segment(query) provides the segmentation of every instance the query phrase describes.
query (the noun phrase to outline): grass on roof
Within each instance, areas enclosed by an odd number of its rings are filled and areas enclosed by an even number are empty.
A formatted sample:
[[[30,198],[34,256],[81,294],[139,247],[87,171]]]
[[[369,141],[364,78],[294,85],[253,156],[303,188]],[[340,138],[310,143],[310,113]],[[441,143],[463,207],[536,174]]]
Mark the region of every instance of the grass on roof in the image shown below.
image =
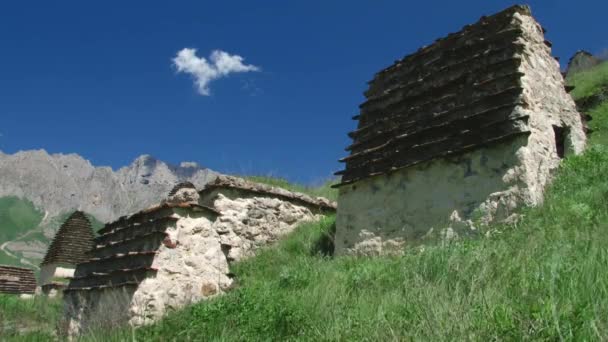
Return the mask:
[[[337,201],[337,189],[331,188],[331,185],[336,184],[338,180],[330,180],[325,182],[319,186],[309,186],[298,184],[294,184],[283,178],[270,176],[244,176],[245,179],[254,182],[261,183],[285,189],[290,191],[304,193],[314,197],[324,197],[333,201]]]

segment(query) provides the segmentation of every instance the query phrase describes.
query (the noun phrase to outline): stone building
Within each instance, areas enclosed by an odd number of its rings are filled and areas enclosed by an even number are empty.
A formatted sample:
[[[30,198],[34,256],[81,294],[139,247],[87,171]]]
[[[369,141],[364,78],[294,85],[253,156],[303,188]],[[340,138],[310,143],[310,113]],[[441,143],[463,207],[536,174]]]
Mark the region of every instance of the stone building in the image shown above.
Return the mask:
[[[544,29],[536,22],[527,6],[514,6],[494,15],[481,18],[478,22],[422,48],[376,74],[365,94],[367,99],[360,107],[357,129],[348,134],[354,141],[346,150],[351,154],[341,160],[345,164],[339,189],[336,240],[336,254],[354,253],[371,254],[399,252],[403,246],[435,233],[448,237],[473,231],[476,224],[515,218],[514,211],[519,205],[535,205],[542,202],[544,189],[565,154],[583,152],[586,139],[580,117],[574,102],[565,89],[558,62],[551,54],[551,43],[544,39]]]
[[[566,72],[566,77],[570,77],[575,74],[582,71],[586,71],[602,63],[602,60],[594,56],[590,53],[583,50],[579,50],[569,60]]]
[[[0,293],[11,294],[24,295],[26,296],[35,294],[36,289],[36,279],[33,270],[25,268],[2,265],[0,265]]]
[[[156,206],[108,224],[100,230],[89,260],[78,265],[74,276],[64,294],[67,330],[72,336],[93,327],[115,326],[128,322],[134,326],[151,322],[160,317],[169,309],[175,309],[196,301],[216,296],[228,290],[234,282],[229,267],[230,263],[249,255],[256,249],[291,231],[301,222],[316,219],[320,215],[335,211],[335,205],[326,200],[318,199],[226,176],[220,176],[199,193],[189,184],[180,184],[171,191],[169,198]]]
[[[76,211],[67,218],[55,235],[41,264],[39,282],[42,288],[43,293],[53,296],[60,290],[66,286],[69,279],[73,277],[76,265],[89,259],[87,253],[92,249],[94,233],[89,220],[84,213],[80,211]]]

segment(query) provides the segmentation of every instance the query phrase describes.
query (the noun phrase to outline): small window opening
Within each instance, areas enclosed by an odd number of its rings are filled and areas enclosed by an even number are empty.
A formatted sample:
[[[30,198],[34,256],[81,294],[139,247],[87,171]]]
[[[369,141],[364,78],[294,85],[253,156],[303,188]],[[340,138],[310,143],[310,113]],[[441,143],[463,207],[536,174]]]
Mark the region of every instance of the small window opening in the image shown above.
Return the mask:
[[[560,159],[564,158],[565,154],[566,129],[563,127],[557,126],[553,126],[554,134],[555,138],[556,148],[557,154]]]

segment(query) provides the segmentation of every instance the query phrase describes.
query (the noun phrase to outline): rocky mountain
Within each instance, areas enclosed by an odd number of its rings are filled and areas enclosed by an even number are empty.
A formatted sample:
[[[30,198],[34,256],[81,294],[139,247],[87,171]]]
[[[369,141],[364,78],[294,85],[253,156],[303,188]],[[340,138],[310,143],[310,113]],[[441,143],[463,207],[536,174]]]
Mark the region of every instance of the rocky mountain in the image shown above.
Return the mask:
[[[104,222],[112,221],[121,216],[138,211],[160,201],[178,181],[189,181],[199,187],[214,179],[217,173],[191,162],[185,162],[178,165],[171,165],[147,155],[143,155],[134,160],[130,165],[115,171],[108,167],[96,167],[87,160],[76,154],[50,154],[43,150],[36,150],[7,154],[0,152],[0,198],[15,197],[29,201],[43,216],[41,223],[30,230],[41,232],[47,239],[52,237],[61,217],[74,210],[81,210],[93,216],[97,221]],[[17,239],[13,241],[0,241],[4,252],[30,256],[26,259],[37,259],[43,251],[39,251],[47,242],[28,239]],[[34,254],[28,247],[34,247]],[[23,234],[32,235],[30,231]]]
[[[566,71],[566,78],[570,78],[573,75],[582,71],[586,71],[591,69],[599,64],[603,63],[603,60],[584,50],[579,50],[571,57],[568,63]]]

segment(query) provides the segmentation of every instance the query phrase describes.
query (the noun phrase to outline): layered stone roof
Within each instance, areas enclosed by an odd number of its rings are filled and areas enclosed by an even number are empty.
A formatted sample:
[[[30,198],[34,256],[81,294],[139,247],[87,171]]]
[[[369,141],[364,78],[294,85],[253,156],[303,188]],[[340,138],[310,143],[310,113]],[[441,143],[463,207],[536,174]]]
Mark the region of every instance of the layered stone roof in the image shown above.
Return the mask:
[[[214,208],[190,203],[176,203],[164,202],[139,212],[130,216],[124,216],[113,222],[107,224],[97,232],[102,236],[122,227],[133,225],[138,225],[149,221],[154,220],[158,217],[163,217],[173,212],[173,209],[179,208],[186,209],[191,209],[195,211],[205,211],[210,212],[216,215],[220,215]]]
[[[30,269],[17,267],[0,265],[0,293],[15,294],[34,294],[36,289],[36,279],[33,270]]]
[[[158,271],[152,265],[158,249],[163,244],[171,247],[171,241],[166,230],[179,220],[175,216],[176,210],[186,209],[193,213],[200,213],[214,219],[220,214],[211,208],[195,204],[185,203],[163,203],[108,224],[99,231],[100,235],[94,238],[94,247],[90,253],[90,259],[78,265],[73,278],[66,291],[85,291],[128,286],[137,287],[142,280],[153,275]]]
[[[232,176],[220,175],[213,181],[207,184],[204,189],[199,192],[202,197],[213,191],[224,189],[232,189],[240,192],[249,193],[255,195],[265,195],[271,197],[276,197],[288,201],[303,205],[310,208],[325,212],[335,212],[336,208],[336,203],[321,197],[314,198],[305,194],[289,191],[281,188],[259,183],[251,182],[241,178]]]
[[[482,17],[478,22],[422,48],[376,74],[365,94],[367,99],[360,107],[360,114],[352,118],[359,121],[357,129],[348,134],[354,142],[345,149],[351,154],[339,161],[346,163],[345,169],[335,174],[342,175],[342,182],[338,186],[351,183],[361,179],[390,172],[434,159],[460,154],[473,149],[529,134],[528,116],[513,109],[522,104],[523,85],[520,79],[524,73],[519,69],[526,38],[521,21],[515,19],[515,15],[532,16],[528,6],[513,6],[492,16]]]
[[[66,220],[57,232],[50,245],[46,255],[43,260],[42,265],[54,263],[67,264],[75,265],[81,262],[88,260],[87,254],[93,246],[94,233],[89,220],[82,211],[76,211]]]
[[[193,183],[189,182],[181,182],[177,184],[169,191],[168,197],[174,196],[179,190],[184,189],[196,189],[195,185]]]

